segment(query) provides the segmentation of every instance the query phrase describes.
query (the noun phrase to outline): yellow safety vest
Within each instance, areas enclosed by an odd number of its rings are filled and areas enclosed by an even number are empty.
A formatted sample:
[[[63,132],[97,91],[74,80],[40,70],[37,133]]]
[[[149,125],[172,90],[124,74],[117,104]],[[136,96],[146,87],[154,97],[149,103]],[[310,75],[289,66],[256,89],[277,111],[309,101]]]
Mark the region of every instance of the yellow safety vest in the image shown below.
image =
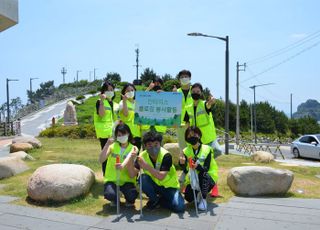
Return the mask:
[[[122,163],[128,155],[133,149],[133,145],[129,143],[128,145],[122,154],[121,153],[121,147],[119,143],[118,142],[114,142],[113,144],[108,147],[111,148],[111,152],[109,156],[108,156],[106,168],[105,173],[104,182],[112,182],[116,183],[116,171],[117,169],[115,167],[117,154],[118,155],[120,156],[120,163]],[[120,186],[124,184],[125,183],[132,183],[136,184],[136,177],[130,178],[130,176],[127,168],[126,167],[121,170],[120,171],[120,177],[119,184]]]
[[[208,114],[205,107],[205,101],[200,99],[196,109],[196,114],[194,114],[194,106],[193,104],[189,105],[186,109],[189,116],[189,118],[190,126],[194,126],[198,127],[201,131],[202,135],[201,142],[204,144],[208,144],[215,140],[216,138],[216,131],[214,123],[211,112]],[[196,117],[196,122],[195,120]]]
[[[120,120],[129,126],[130,129],[133,136],[134,137],[141,137],[141,133],[140,126],[136,124],[134,124],[134,118],[135,102],[133,102],[133,103],[128,100],[126,101],[128,110],[128,116],[124,116],[123,112],[123,108],[121,111],[119,111]],[[119,102],[123,104],[123,101]]]
[[[144,173],[150,176],[155,183],[159,186],[163,186],[166,188],[179,188],[179,184],[178,179],[174,165],[172,163],[172,165],[169,171],[166,176],[163,180],[159,180],[152,175],[148,170],[143,170],[143,174]],[[168,151],[161,147],[156,162],[155,170],[160,170],[161,165],[163,160],[164,155],[168,153]],[[142,152],[141,151],[140,155],[146,162],[149,165],[153,167],[155,167],[154,166],[146,150]]]
[[[183,91],[180,87],[177,91],[177,92],[182,93],[182,101],[181,118],[181,125],[185,125],[184,119],[186,111],[186,107],[192,104],[193,104],[193,100],[191,96],[191,85],[188,93],[187,98],[185,98]]]
[[[200,149],[197,155],[197,159],[198,159],[201,166],[203,166],[205,161],[205,160],[210,152],[212,152],[210,168],[209,167],[208,173],[215,182],[217,182],[218,178],[218,167],[216,162],[214,159],[214,152],[212,148],[210,146],[201,144],[201,149]],[[188,159],[191,157],[193,160],[195,157],[192,146],[190,145],[183,150],[183,151],[187,158]],[[186,177],[186,184],[188,184],[190,183],[188,177]],[[189,164],[187,164],[187,168],[189,172]]]
[[[112,128],[114,123],[117,119],[117,115],[118,105],[117,103],[113,102],[113,111],[107,99],[102,102],[104,103],[105,111],[105,112],[104,116],[100,117],[102,116],[98,115],[96,111],[94,113],[94,124],[97,138],[108,138],[112,136]]]

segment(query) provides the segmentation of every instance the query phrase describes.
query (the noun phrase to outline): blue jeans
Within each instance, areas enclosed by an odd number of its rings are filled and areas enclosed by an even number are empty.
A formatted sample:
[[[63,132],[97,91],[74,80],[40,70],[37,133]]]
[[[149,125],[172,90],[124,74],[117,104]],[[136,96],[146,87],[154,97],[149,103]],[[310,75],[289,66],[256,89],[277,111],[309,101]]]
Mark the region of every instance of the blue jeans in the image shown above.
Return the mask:
[[[152,179],[149,175],[143,174],[141,175],[142,179],[142,189],[144,193],[148,196],[150,202],[155,202],[160,201],[160,205],[169,209],[174,212],[179,213],[184,212],[185,208],[184,200],[178,188],[166,188],[162,186],[157,185]]]

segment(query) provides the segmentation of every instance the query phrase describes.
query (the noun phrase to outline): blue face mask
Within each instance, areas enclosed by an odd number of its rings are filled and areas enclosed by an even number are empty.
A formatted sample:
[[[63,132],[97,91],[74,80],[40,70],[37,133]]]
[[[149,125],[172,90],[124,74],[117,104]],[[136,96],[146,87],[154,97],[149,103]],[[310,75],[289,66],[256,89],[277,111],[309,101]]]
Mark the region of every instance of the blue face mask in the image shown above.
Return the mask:
[[[147,148],[147,151],[150,156],[156,157],[158,154],[160,150],[160,147],[151,147]]]

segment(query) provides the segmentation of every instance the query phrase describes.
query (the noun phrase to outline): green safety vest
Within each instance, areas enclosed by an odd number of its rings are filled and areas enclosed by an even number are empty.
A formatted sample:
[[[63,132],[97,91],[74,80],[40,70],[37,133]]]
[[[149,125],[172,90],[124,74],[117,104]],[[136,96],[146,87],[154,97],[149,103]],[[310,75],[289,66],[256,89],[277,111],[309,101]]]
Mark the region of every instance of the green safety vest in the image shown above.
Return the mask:
[[[105,113],[104,116],[101,117],[95,110],[94,115],[94,124],[97,138],[108,138],[112,136],[112,128],[114,123],[117,119],[117,115],[118,105],[117,103],[113,102],[113,110],[108,101],[109,100],[104,100]]]
[[[157,126],[154,126],[156,131],[160,133],[165,134],[167,129],[167,127],[165,126],[161,126],[155,125]],[[141,131],[150,131],[150,125],[141,125]]]
[[[191,85],[188,93],[187,98],[185,98],[183,91],[180,87],[177,91],[177,92],[182,93],[182,101],[181,118],[181,125],[185,125],[184,119],[186,111],[186,107],[192,104],[193,104],[193,100],[191,96]]]
[[[114,142],[113,144],[108,147],[111,148],[111,152],[109,156],[108,157],[105,172],[104,182],[112,182],[116,183],[117,178],[116,177],[116,171],[117,169],[115,167],[117,154],[118,155],[120,156],[120,163],[122,163],[128,155],[133,149],[133,145],[129,143],[128,145],[122,154],[121,153],[121,147],[119,143],[118,142]],[[120,186],[124,184],[125,183],[132,183],[136,184],[136,177],[130,178],[130,176],[127,168],[126,167],[121,170],[120,171],[120,177],[119,184]]]
[[[189,118],[190,126],[194,126],[198,127],[201,131],[202,134],[201,141],[204,144],[208,144],[215,140],[216,138],[216,131],[214,123],[211,112],[208,114],[205,107],[205,101],[200,99],[196,109],[196,114],[194,114],[194,106],[193,104],[189,105],[186,109],[189,116]],[[196,125],[195,122],[195,117],[196,119]]]
[[[152,175],[148,170],[143,170],[143,174],[144,173],[150,176],[155,183],[159,186],[162,186],[166,188],[179,188],[179,184],[178,179],[174,165],[172,163],[172,165],[169,171],[166,176],[163,180],[159,180]],[[161,147],[160,150],[160,151],[157,157],[155,169],[159,171],[163,160],[164,155],[168,153],[168,151]],[[146,150],[142,152],[141,151],[140,155],[146,162],[149,165],[153,167],[154,167],[149,155]]]
[[[218,178],[218,167],[216,162],[214,159],[214,152],[212,148],[210,146],[201,144],[201,148],[197,155],[197,159],[199,160],[199,163],[202,167],[204,164],[204,162],[210,152],[212,152],[210,168],[209,167],[208,173],[215,182],[217,182]],[[183,151],[187,158],[188,159],[191,157],[193,160],[195,157],[192,146],[190,145],[183,150]],[[186,184],[189,184],[189,177],[186,176]],[[188,172],[189,170],[189,164],[188,162],[187,166]]]
[[[135,102],[133,102],[133,103],[128,100],[126,101],[128,110],[128,116],[124,116],[123,112],[123,108],[121,111],[119,111],[120,120],[129,126],[130,129],[133,136],[134,137],[141,137],[141,133],[140,126],[136,124],[134,124],[134,118]],[[123,101],[122,102],[123,104]]]

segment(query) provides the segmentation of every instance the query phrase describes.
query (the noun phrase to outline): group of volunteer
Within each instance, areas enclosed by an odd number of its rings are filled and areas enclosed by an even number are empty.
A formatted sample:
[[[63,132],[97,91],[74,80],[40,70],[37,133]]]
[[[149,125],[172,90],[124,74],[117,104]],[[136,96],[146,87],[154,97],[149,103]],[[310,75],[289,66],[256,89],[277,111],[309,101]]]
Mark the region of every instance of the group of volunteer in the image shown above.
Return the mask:
[[[161,146],[163,136],[166,132],[167,126],[152,126],[135,124],[134,119],[136,87],[129,83],[123,86],[121,93],[122,100],[118,104],[114,102],[115,94],[115,87],[111,82],[105,81],[102,86],[94,114],[94,123],[97,137],[100,141],[101,149],[99,160],[102,165],[102,170],[104,178],[104,198],[109,200],[111,206],[115,206],[118,199],[117,185],[126,200],[125,206],[133,206],[138,195],[137,184],[138,181],[143,192],[148,198],[146,208],[151,210],[161,206],[178,213],[185,212],[185,202],[197,202],[198,210],[207,210],[207,204],[206,197],[217,182],[218,176],[218,169],[215,159],[218,146],[216,131],[211,111],[215,101],[211,94],[205,101],[202,84],[198,83],[191,85],[191,72],[187,70],[181,70],[178,75],[181,87],[177,89],[175,85],[172,91],[182,93],[181,125],[177,129],[177,133],[180,151],[179,164],[182,170],[180,182],[170,153]],[[161,93],[163,84],[162,78],[155,78],[146,90]],[[196,172],[198,180],[199,190],[194,190],[189,172]]]

